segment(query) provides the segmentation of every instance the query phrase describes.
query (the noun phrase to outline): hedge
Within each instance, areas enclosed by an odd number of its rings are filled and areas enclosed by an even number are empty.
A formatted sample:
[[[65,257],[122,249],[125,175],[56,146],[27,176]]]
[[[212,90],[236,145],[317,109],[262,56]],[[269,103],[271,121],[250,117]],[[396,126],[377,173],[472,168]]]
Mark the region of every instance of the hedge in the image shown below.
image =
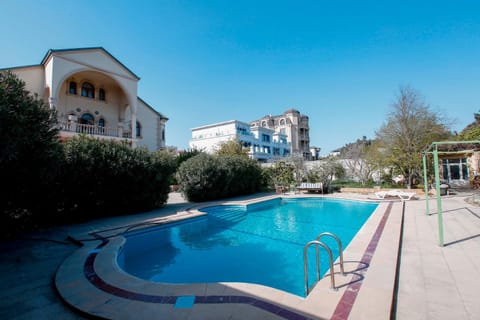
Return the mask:
[[[181,192],[189,201],[198,202],[218,199],[254,193],[260,190],[262,178],[261,169],[255,161],[242,156],[232,156],[210,155],[202,153],[189,159],[181,164],[177,172],[177,179],[179,183]]]
[[[166,152],[158,152],[152,153],[142,148],[132,149],[127,144],[106,140],[99,140],[83,136],[67,141],[65,145],[65,159],[63,180],[61,184],[63,188],[63,198],[65,202],[61,206],[68,214],[80,219],[137,212],[153,209],[166,203],[168,198],[170,177],[175,169],[175,161],[171,155]]]

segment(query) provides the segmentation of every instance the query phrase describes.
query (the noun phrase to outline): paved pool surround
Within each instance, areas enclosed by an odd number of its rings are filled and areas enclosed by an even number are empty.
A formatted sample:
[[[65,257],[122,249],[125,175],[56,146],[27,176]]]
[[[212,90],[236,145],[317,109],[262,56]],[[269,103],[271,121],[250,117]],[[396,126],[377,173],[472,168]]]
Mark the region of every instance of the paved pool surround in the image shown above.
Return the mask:
[[[99,240],[87,242],[60,266],[56,275],[55,284],[62,298],[73,307],[85,313],[95,316],[112,319],[152,318],[175,319],[349,319],[389,319],[391,313],[404,203],[398,201],[381,203],[344,251],[345,268],[346,276],[340,275],[338,263],[334,266],[337,291],[330,290],[330,279],[326,274],[306,298],[301,297],[276,289],[256,284],[240,283],[213,283],[179,284],[157,283],[146,281],[125,273],[117,264],[117,257],[126,240],[121,234],[117,235],[119,228],[99,231],[93,233]],[[146,225],[172,222],[205,214],[195,208],[159,219],[148,220]],[[250,204],[274,198],[278,196],[270,196],[247,201],[230,202],[227,204]],[[125,230],[131,227],[125,226]]]

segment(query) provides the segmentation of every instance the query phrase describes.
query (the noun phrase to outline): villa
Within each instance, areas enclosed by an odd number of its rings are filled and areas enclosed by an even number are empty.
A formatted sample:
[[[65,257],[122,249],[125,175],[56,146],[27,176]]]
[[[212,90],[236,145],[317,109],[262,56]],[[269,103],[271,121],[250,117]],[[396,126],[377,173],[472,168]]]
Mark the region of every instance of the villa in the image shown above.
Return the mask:
[[[80,134],[85,134],[103,139],[126,140],[132,147],[143,146],[152,151],[165,148],[165,126],[168,118],[156,110],[143,100],[137,96],[139,77],[130,70],[102,47],[63,49],[50,49],[38,65],[21,66],[1,69],[10,71],[25,82],[27,90],[36,95],[47,103],[51,109],[56,110],[60,131],[60,138],[64,140]]]

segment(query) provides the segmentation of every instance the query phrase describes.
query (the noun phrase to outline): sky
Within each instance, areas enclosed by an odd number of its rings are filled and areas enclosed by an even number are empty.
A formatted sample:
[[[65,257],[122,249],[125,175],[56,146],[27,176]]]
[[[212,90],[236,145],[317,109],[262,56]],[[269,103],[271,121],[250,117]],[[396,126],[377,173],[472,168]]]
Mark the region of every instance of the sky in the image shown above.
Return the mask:
[[[421,94],[431,109],[452,121],[451,130],[460,131],[474,120],[472,115],[480,110],[480,1],[410,1],[362,1],[204,0],[154,0],[150,1],[94,0],[71,1],[57,0],[0,0],[0,68],[39,64],[48,50],[88,47],[103,47],[139,77],[138,95],[155,109],[168,117],[166,132],[167,145],[187,149],[191,135],[191,128],[229,120],[252,121],[267,115],[278,115],[293,107],[309,117],[311,146],[320,147],[324,154],[363,137],[372,138],[386,120],[401,86],[409,86]]]

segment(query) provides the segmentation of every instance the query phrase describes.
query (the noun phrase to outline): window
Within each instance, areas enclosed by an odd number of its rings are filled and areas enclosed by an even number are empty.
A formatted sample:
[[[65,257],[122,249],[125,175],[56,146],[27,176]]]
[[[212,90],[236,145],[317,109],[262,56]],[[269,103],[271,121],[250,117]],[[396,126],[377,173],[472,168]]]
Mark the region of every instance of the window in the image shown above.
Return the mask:
[[[99,88],[99,100],[104,101],[105,101],[105,90],[101,88],[100,90]]]
[[[262,121],[261,125],[262,127],[266,127],[267,125],[266,121]]]
[[[247,131],[248,132],[246,128],[242,127],[237,127],[237,133],[240,135],[247,135]]]
[[[283,126],[285,125],[285,119],[281,119],[280,121],[280,125]]]
[[[81,96],[89,98],[95,98],[95,91],[94,87],[91,83],[85,82],[82,84],[81,95]]]
[[[86,113],[82,115],[79,122],[80,124],[93,125],[94,123],[94,117],[90,113]]]
[[[165,141],[165,131],[163,128],[162,133],[162,141]]]
[[[141,125],[137,120],[136,125],[136,137],[141,137],[142,129]]]
[[[249,147],[251,146],[251,142],[243,141],[239,141],[241,145],[245,148]]]
[[[262,141],[265,142],[270,142],[270,136],[265,134],[262,134]]]
[[[77,86],[76,82],[72,81],[69,84],[69,94],[72,94],[76,95],[77,93]]]
[[[443,175],[446,180],[450,182],[452,180],[468,180],[468,175],[469,177],[468,171],[467,158],[460,158],[458,159],[447,159],[443,160]]]

